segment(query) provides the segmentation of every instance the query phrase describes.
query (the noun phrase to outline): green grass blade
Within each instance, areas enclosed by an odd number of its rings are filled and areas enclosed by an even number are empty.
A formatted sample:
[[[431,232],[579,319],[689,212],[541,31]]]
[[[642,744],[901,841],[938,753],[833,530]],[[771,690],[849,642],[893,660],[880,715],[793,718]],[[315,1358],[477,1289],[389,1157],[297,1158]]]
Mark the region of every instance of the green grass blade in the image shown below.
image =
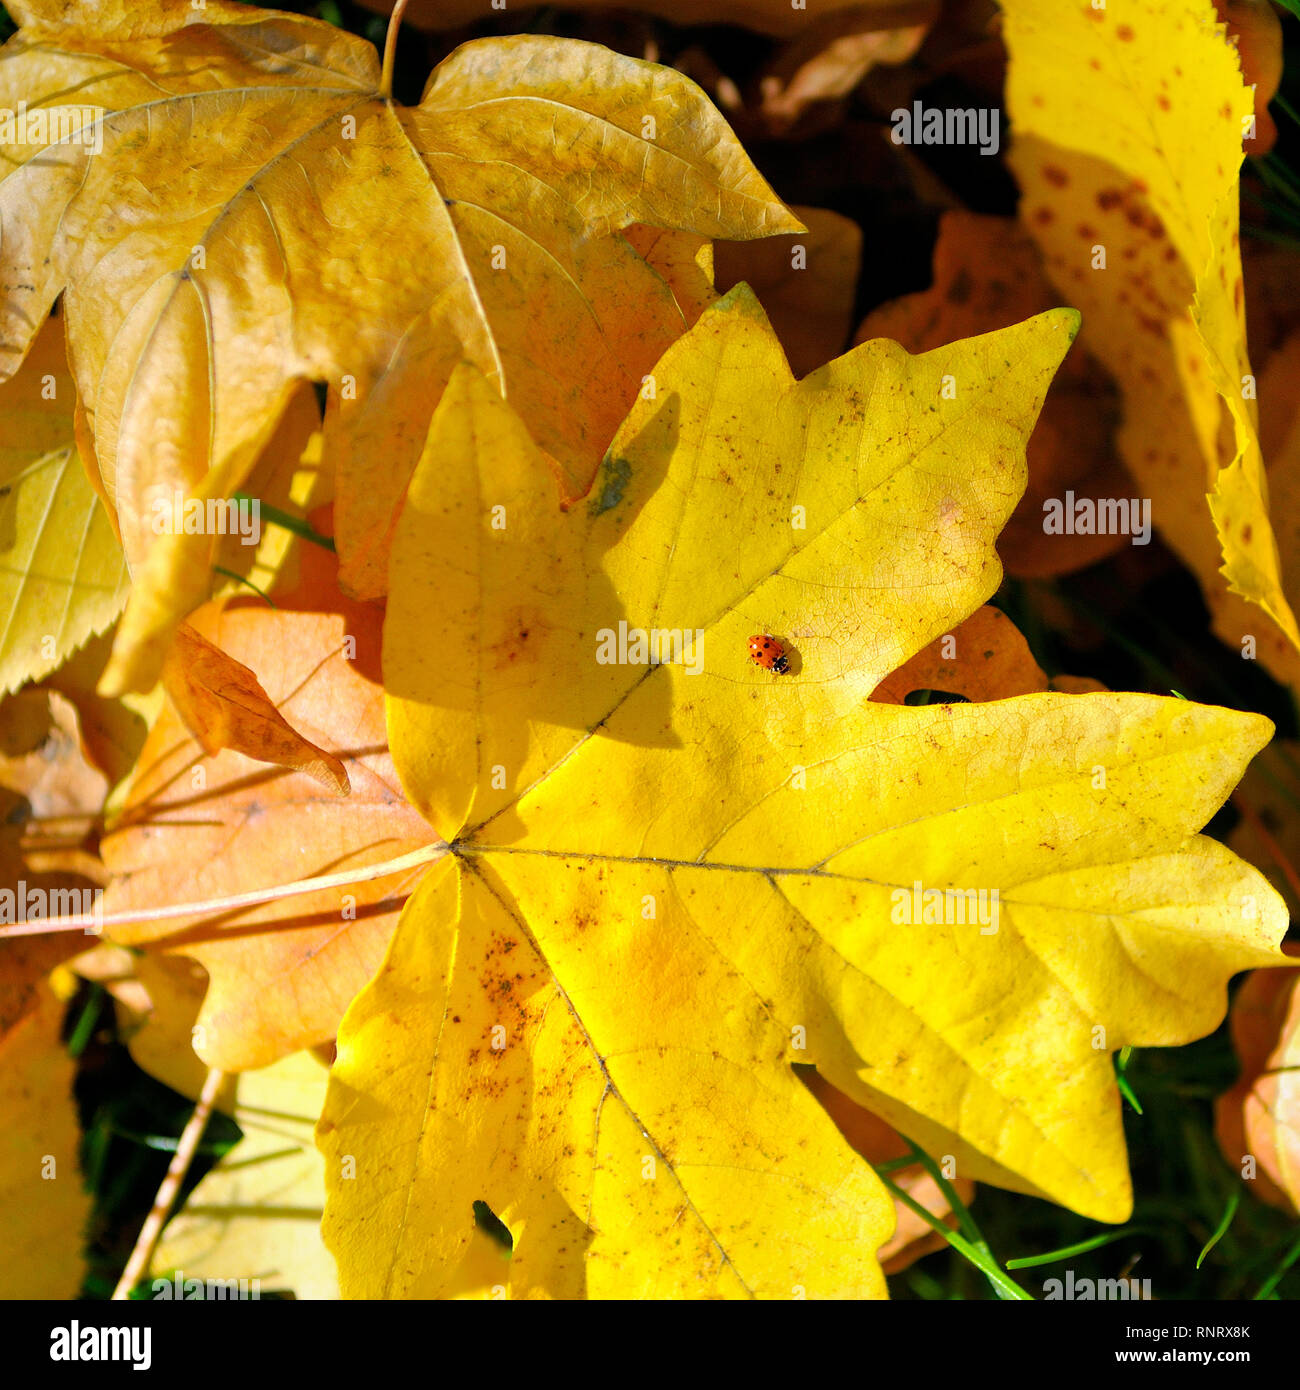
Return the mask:
[[[1220,1221],[1214,1232],[1200,1252],[1196,1261],[1196,1268],[1200,1269],[1206,1257],[1227,1231],[1240,1204],[1240,1191],[1232,1191]]]
[[[1277,1267],[1255,1296],[1255,1301],[1273,1299],[1275,1290],[1282,1279],[1291,1267],[1300,1257],[1300,1237],[1296,1238]]]
[[[296,517],[258,499],[251,498],[241,493],[234,493],[233,500],[250,503],[257,500],[261,516],[271,522],[308,541],[332,552],[337,550],[333,538],[323,536],[317,532],[303,519]]]

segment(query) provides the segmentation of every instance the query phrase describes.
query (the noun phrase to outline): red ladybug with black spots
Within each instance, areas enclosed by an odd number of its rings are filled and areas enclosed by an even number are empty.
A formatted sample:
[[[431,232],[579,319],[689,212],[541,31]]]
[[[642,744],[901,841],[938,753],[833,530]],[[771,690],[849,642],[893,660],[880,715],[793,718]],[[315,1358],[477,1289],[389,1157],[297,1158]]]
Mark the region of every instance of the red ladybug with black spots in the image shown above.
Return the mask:
[[[783,645],[778,639],[766,634],[759,634],[749,637],[748,648],[750,656],[755,664],[778,675],[787,673],[789,669],[789,661]]]

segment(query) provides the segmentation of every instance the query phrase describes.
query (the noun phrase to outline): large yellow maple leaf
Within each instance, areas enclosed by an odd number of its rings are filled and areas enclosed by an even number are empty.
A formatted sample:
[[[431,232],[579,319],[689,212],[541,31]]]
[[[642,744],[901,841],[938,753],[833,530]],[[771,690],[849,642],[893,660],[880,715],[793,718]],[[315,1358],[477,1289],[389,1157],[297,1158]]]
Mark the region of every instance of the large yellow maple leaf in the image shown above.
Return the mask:
[[[1183,1042],[1216,1026],[1233,971],[1274,960],[1287,915],[1260,874],[1197,834],[1270,731],[1261,717],[1152,697],[1035,695],[986,705],[891,707],[867,699],[884,676],[974,611],[1000,582],[994,540],[1025,486],[1024,442],[1078,321],[1067,309],[916,357],[877,339],[796,383],[758,304],[742,285],[709,310],[655,368],[655,399],[639,402],[616,438],[586,505],[560,515],[553,483],[519,421],[472,367],[461,368],[440,405],[397,532],[383,653],[391,747],[405,789],[450,847],[407,904],[381,971],[345,1015],[319,1138],[328,1160],[325,1229],[345,1294],[441,1296],[472,1237],[472,1203],[485,1201],[515,1235],[511,1295],[861,1297],[884,1291],[873,1253],[890,1234],[889,1200],[791,1071],[800,1061],[973,1177],[1048,1196],[1102,1219],[1123,1219],[1131,1201],[1110,1049]],[[952,907],[969,888],[1002,895],[994,932],[968,919],[897,924],[917,885]],[[746,638],[765,631],[787,644],[791,670],[780,676],[749,662]],[[637,633],[657,635],[659,664],[636,647]]]
[[[1155,523],[1196,574],[1215,607],[1231,593],[1256,606],[1256,628],[1265,628],[1292,652],[1300,645],[1300,630],[1283,589],[1277,545],[1269,521],[1267,484],[1258,434],[1254,379],[1247,354],[1238,219],[1238,172],[1254,120],[1252,94],[1211,0],[1118,0],[1101,7],[1075,0],[1002,0],[1009,55],[1007,106],[1017,134],[1011,160],[1024,192],[1024,214],[1062,294],[1083,310],[1087,345],[1112,372],[1125,394],[1125,418],[1119,441],[1126,465],[1152,500]]]
[[[12,9],[23,27],[0,54],[0,107],[21,113],[0,180],[0,214],[10,230],[0,245],[0,370],[15,370],[56,295],[65,290],[70,356],[80,398],[79,442],[114,509],[135,583],[102,686],[107,694],[152,685],[175,623],[208,595],[213,536],[154,534],[154,503],[179,489],[201,501],[228,496],[245,478],[302,378],[330,384],[325,460],[336,468],[343,581],[364,598],[382,593],[390,526],[426,431],[431,407],[456,361],[471,359],[509,394],[573,491],[581,493],[644,375],[686,322],[670,285],[617,233],[637,222],[707,237],[748,237],[798,229],[702,91],[683,75],[588,44],[529,35],[464,44],[434,71],[416,108],[390,100],[373,45],[322,22],[213,0],[197,8],[187,0],[19,0]]]

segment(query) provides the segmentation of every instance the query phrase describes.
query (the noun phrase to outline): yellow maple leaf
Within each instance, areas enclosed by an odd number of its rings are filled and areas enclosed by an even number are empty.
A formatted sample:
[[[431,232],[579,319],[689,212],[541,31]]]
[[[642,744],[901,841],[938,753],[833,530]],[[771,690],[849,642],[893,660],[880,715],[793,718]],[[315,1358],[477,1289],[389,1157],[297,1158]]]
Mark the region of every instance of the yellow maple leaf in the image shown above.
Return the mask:
[[[27,0],[15,8],[23,27],[0,58],[0,106],[41,112],[18,132],[0,187],[0,215],[20,229],[0,246],[0,271],[11,288],[0,310],[0,369],[14,371],[55,296],[64,289],[70,351],[94,463],[113,506],[135,582],[102,686],[106,694],[151,686],[177,621],[208,596],[213,535],[156,534],[154,504],[178,490],[202,504],[229,496],[250,472],[300,380],[327,381],[333,389],[325,430],[326,465],[337,469],[338,532],[345,584],[366,598],[382,594],[390,530],[437,395],[456,361],[471,359],[508,391],[574,492],[581,492],[644,374],[685,324],[670,286],[617,233],[635,222],[741,239],[798,229],[700,89],[683,75],[585,43],[528,35],[466,43],[436,68],[416,108],[391,101],[373,45],[322,22],[215,1],[161,0],[143,9],[126,0]]]
[[[1089,345],[1125,389],[1126,418],[1119,440],[1126,464],[1154,502],[1156,523],[1212,596],[1224,586],[1257,606],[1294,647],[1300,647],[1300,631],[1283,590],[1277,546],[1269,524],[1267,483],[1257,432],[1254,380],[1247,354],[1238,224],[1238,170],[1253,127],[1253,99],[1211,0],[1135,0],[1099,7],[1073,0],[1002,0],[1008,49],[1007,106],[1017,134],[1011,160],[1024,191],[1025,222],[1042,243],[1059,290],[1084,311]]]
[[[74,440],[73,413],[75,394],[63,347],[63,320],[50,317],[36,338],[22,370],[0,394],[0,695],[52,672],[91,636],[112,625],[125,603],[129,586],[125,560],[109,516],[88,479]]]
[[[0,1034],[0,1103],[5,1119],[0,1144],[0,1227],[4,1232],[5,1258],[0,1264],[0,1299],[76,1299],[84,1273],[83,1230],[92,1206],[76,1163],[80,1133],[72,1088],[75,1065],[59,1043],[63,1008],[46,982],[37,985],[35,1005],[16,1020],[6,1018]]]
[[[1196,834],[1270,729],[1259,717],[1145,696],[1040,694],[987,705],[892,707],[867,700],[881,678],[980,606],[1001,578],[993,541],[1025,485],[1024,442],[1078,321],[1068,309],[916,357],[874,340],[796,383],[753,296],[741,286],[708,311],[656,367],[657,400],[638,403],[616,438],[587,503],[560,516],[554,486],[520,422],[472,368],[461,368],[440,405],[397,532],[384,653],[390,743],[406,792],[451,846],[407,904],[382,970],[347,1013],[318,1138],[328,1158],[325,1229],[346,1295],[441,1296],[472,1236],[471,1204],[485,1201],[513,1233],[511,1295],[861,1297],[884,1292],[873,1254],[891,1232],[889,1201],[791,1072],[798,1061],[935,1152],[954,1155],[959,1174],[1045,1195],[1103,1219],[1123,1219],[1131,1202],[1110,1049],[1184,1041],[1214,1028],[1232,971],[1274,959],[1286,912],[1258,873]],[[990,934],[970,919],[897,925],[917,885],[966,905],[965,889],[1001,892],[1000,919]],[[772,633],[788,647],[789,673],[763,671],[746,654],[753,633]]]

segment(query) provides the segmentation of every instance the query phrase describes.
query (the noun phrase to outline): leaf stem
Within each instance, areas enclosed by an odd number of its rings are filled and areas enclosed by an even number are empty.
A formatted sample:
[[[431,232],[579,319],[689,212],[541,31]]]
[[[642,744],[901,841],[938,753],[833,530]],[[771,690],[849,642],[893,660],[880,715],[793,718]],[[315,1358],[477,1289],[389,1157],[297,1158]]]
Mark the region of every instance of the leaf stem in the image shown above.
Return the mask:
[[[380,97],[386,101],[391,99],[397,38],[403,14],[407,5],[407,0],[396,0],[392,12],[386,36],[379,90]]]
[[[76,930],[97,933],[108,927],[143,922],[152,922],[230,912],[294,896],[381,878],[439,859],[447,852],[447,844],[437,841],[403,856],[376,864],[221,898],[106,914],[91,913],[38,919],[0,928],[0,941],[13,937]]]
[[[132,1291],[147,1272],[164,1226],[190,1166],[209,1119],[218,1092],[226,1077],[225,1072],[210,1068],[195,1108],[180,1137],[177,1148],[151,1209],[112,1296],[113,1301],[129,1300]]]

